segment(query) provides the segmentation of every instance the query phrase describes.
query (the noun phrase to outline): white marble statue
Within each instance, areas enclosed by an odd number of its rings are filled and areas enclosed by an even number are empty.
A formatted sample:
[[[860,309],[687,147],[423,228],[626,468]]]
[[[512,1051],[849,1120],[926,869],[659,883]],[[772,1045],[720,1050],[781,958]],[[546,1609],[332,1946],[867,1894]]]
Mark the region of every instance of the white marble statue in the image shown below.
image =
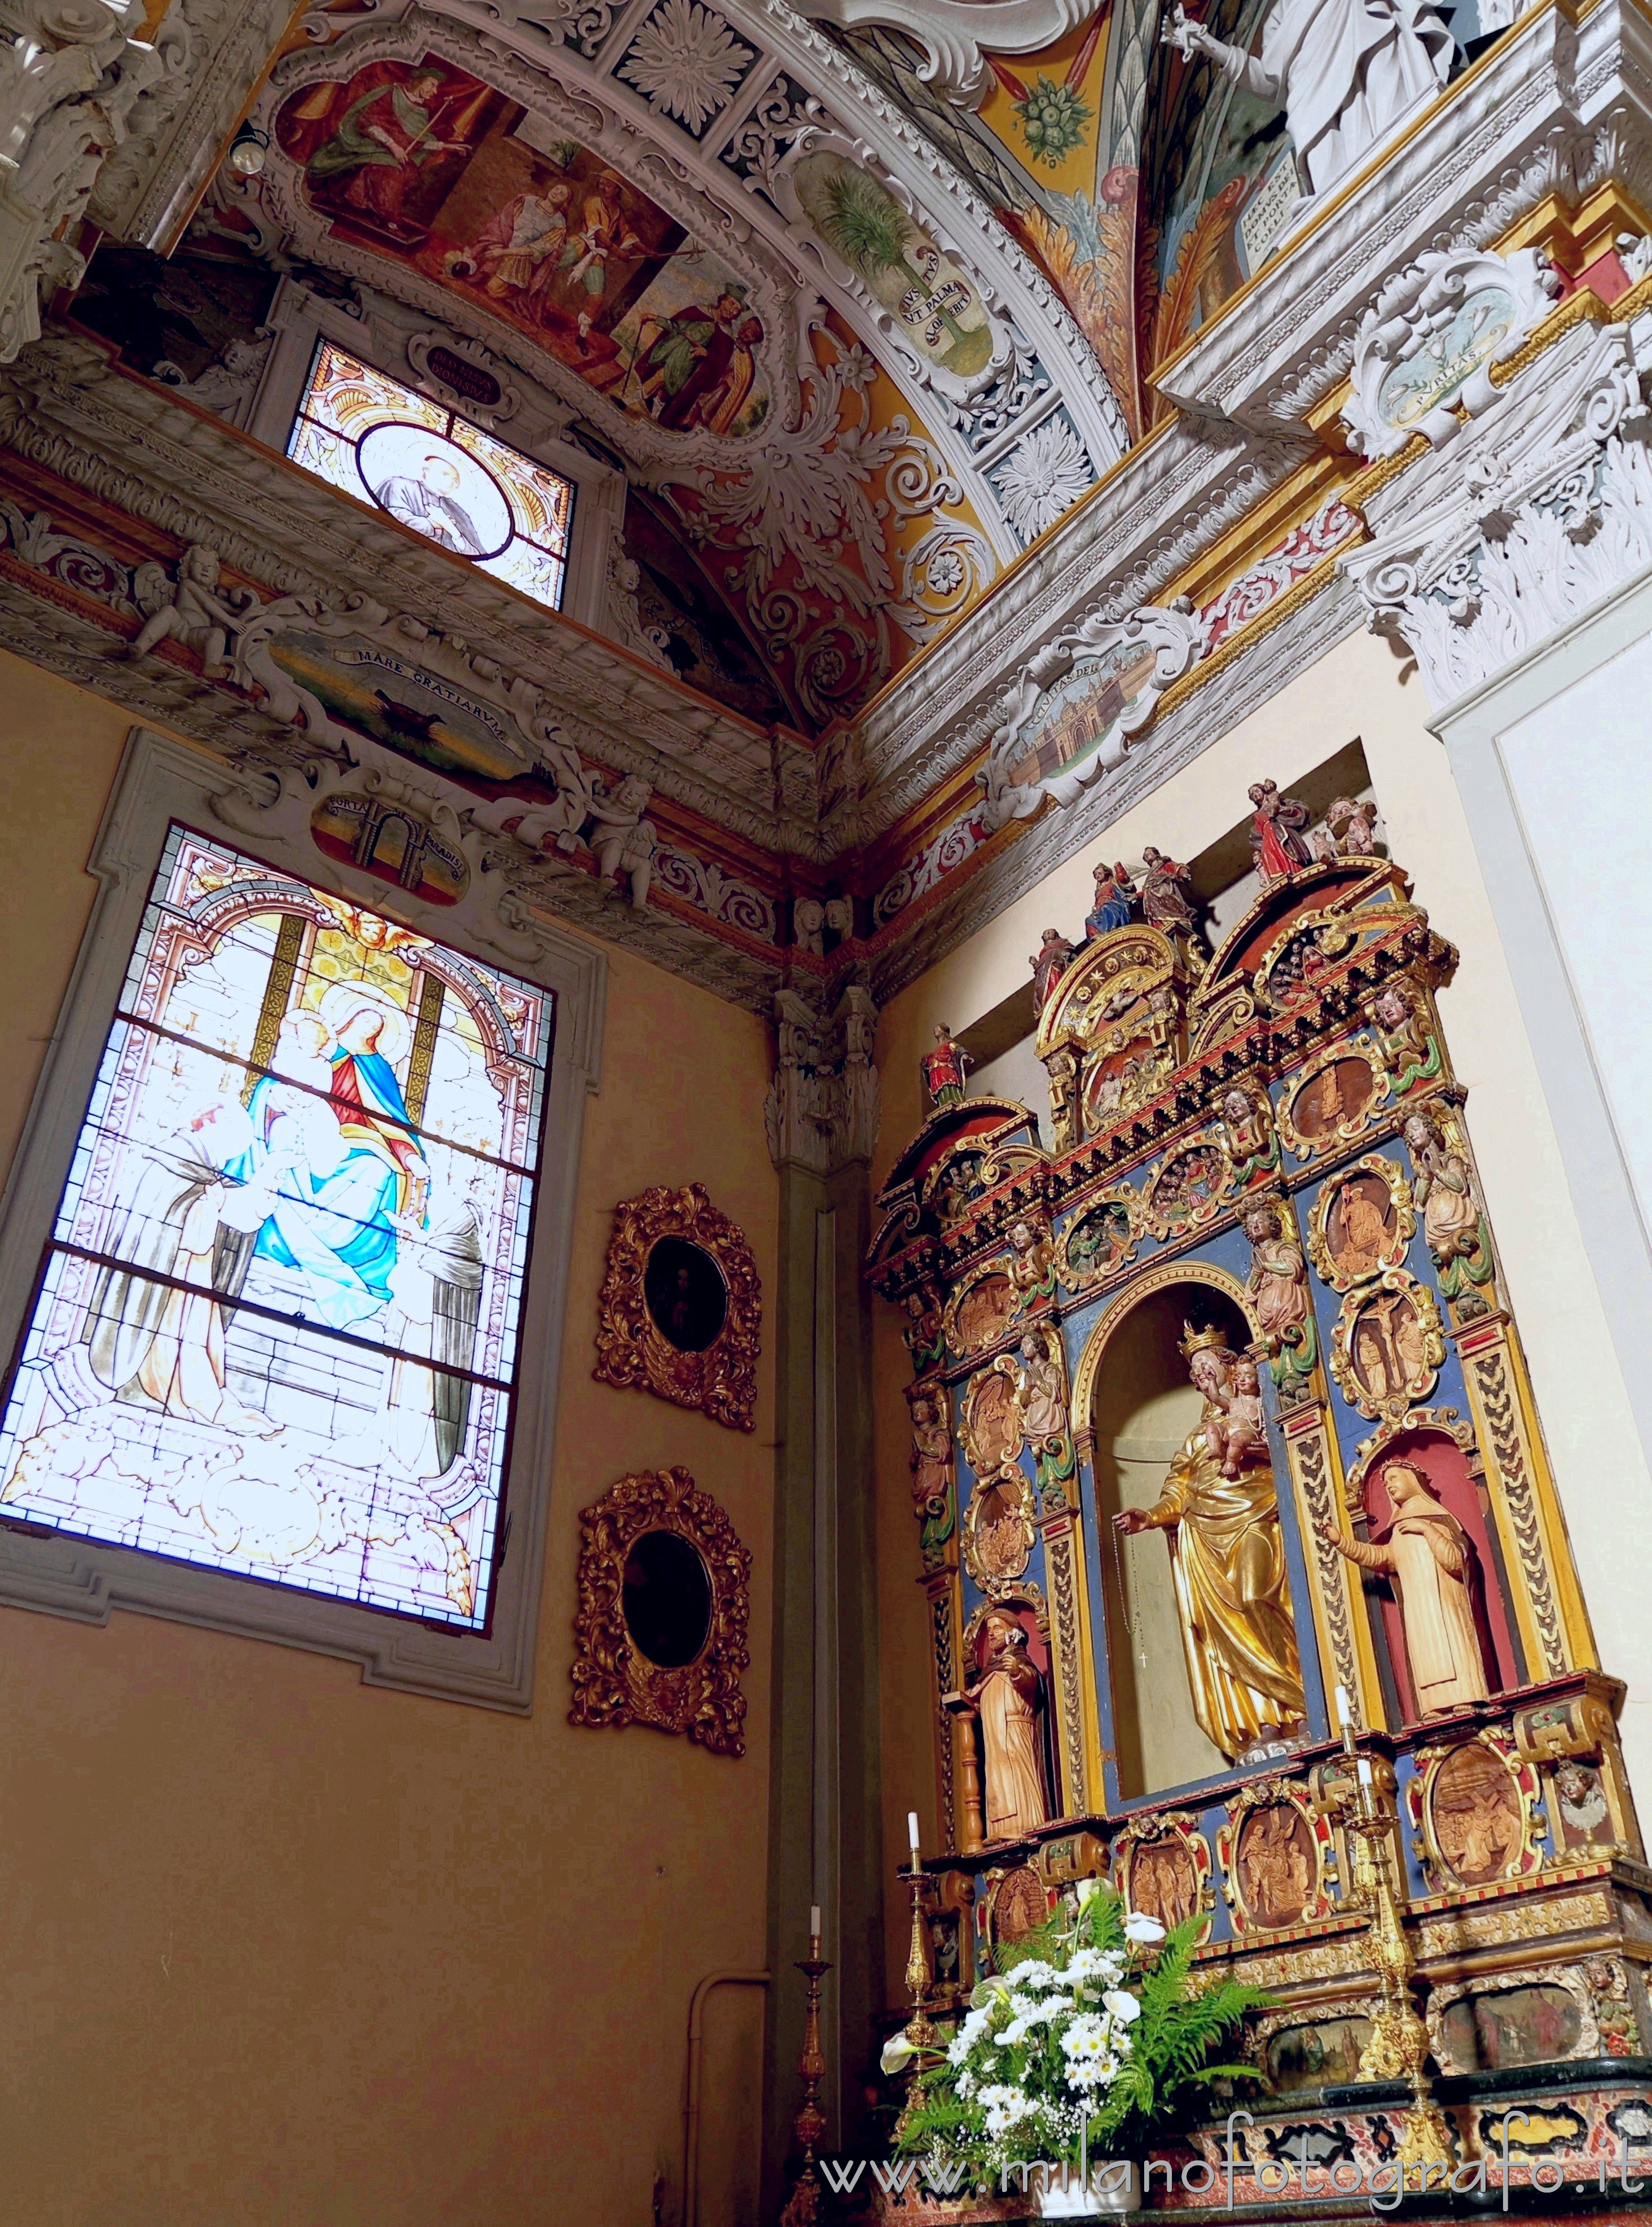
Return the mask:
[[[1185,15],[1180,0],[1175,0],[1161,35],[1184,54],[1204,54],[1253,95],[1284,106],[1304,195],[1320,195],[1354,166],[1406,113],[1445,85],[1454,48],[1451,35],[1427,0],[1274,0],[1263,22],[1258,55],[1228,44]]]

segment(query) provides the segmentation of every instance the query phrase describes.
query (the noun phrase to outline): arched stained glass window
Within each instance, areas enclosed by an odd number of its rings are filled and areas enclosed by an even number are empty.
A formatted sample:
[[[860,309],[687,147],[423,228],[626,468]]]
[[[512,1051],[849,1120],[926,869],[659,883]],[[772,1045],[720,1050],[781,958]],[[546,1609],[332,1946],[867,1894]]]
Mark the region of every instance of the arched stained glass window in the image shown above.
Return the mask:
[[[0,1515],[461,1629],[487,1624],[518,1362],[517,1335],[552,1037],[553,996],[175,824],[170,828],[81,1130],[0,1425]]]
[[[359,501],[369,503],[553,609],[562,604],[573,501],[572,482],[467,422],[462,417],[322,340],[287,446],[290,458]],[[456,374],[470,368],[455,359]]]

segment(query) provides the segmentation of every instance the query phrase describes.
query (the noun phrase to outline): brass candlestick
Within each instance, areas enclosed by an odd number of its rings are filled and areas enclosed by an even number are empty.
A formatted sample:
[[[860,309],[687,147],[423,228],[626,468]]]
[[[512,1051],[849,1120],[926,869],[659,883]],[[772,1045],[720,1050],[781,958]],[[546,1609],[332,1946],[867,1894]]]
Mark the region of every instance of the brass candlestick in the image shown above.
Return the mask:
[[[1353,1840],[1355,1898],[1369,1912],[1369,1937],[1381,1989],[1381,2002],[1360,2064],[1361,2082],[1406,2082],[1412,2089],[1413,2104],[1404,2117],[1400,2154],[1401,2179],[1410,2165],[1449,2164],[1453,2152],[1451,2128],[1430,2091],[1425,2070],[1430,2045],[1428,2032],[1413,1999],[1415,1961],[1402,1919],[1394,1873],[1404,1879],[1398,1814],[1378,1803],[1370,1761],[1356,1754],[1351,1726],[1344,1726],[1344,1750],[1355,1765],[1355,1800],[1346,1827]]]
[[[906,2038],[916,2051],[933,2049],[936,2039],[935,2031],[928,2015],[928,1963],[926,1945],[927,1932],[922,1909],[922,1898],[928,1877],[915,1862],[908,1877],[912,1900],[912,1928],[909,1961],[904,1977],[913,2000],[913,2013],[905,2029]]]
[[[794,2122],[794,2135],[802,2151],[803,2161],[797,2181],[781,2218],[780,2227],[815,2227],[820,2214],[821,2190],[815,2166],[815,2149],[826,2129],[826,2120],[818,2100],[826,2066],[820,2038],[820,2012],[822,1976],[832,1968],[820,1957],[820,1935],[811,1935],[810,1956],[795,1966],[807,1976],[806,2030],[798,2064],[804,2094]]]

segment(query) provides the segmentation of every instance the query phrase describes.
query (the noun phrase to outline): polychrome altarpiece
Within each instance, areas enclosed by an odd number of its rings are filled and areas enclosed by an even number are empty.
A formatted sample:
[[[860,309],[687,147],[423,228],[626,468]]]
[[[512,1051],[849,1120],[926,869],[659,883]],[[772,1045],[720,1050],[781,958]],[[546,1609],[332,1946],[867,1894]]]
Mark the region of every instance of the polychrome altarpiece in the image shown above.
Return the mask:
[[[1526,2141],[1509,2141],[1515,2186],[1540,2159],[1576,2177],[1646,2136],[1652,1891],[1614,1726],[1623,1688],[1597,1662],[1436,1001],[1457,966],[1394,863],[1350,845],[1318,858],[1273,826],[1260,845],[1259,892],[1211,958],[1185,925],[1104,924],[1043,981],[1036,1050],[1049,1075],[1051,1149],[1026,1107],[985,1094],[938,1107],[890,1171],[869,1262],[874,1285],[908,1317],[914,1500],[932,1646],[937,1786],[946,1849],[927,1869],[934,2000],[954,2004],[1075,1880],[1099,1872],[1166,1924],[1202,1914],[1205,1960],[1230,1966],[1273,1994],[1247,2045],[1264,2077],[1249,2156],[1366,2162],[1419,2153],[1393,2037],[1414,1985],[1427,2027],[1409,2018],[1456,2157],[1499,2153],[1510,2099],[1527,2098]],[[1369,1847],[1387,1835],[1404,1868],[1378,1893]]]

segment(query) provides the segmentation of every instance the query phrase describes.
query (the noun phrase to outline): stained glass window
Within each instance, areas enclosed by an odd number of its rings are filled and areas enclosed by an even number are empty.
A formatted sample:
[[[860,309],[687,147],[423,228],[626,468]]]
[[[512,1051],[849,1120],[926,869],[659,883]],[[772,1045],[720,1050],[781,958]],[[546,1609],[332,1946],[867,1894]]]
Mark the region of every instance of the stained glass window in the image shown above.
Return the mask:
[[[86,1115],[0,1424],[0,1515],[464,1629],[485,1625],[499,1533],[523,1286],[552,1031],[552,996],[174,824],[169,833]]]
[[[561,608],[574,494],[571,482],[470,424],[459,416],[323,340],[319,344],[287,448],[290,458],[354,498],[382,510],[552,609]]]

